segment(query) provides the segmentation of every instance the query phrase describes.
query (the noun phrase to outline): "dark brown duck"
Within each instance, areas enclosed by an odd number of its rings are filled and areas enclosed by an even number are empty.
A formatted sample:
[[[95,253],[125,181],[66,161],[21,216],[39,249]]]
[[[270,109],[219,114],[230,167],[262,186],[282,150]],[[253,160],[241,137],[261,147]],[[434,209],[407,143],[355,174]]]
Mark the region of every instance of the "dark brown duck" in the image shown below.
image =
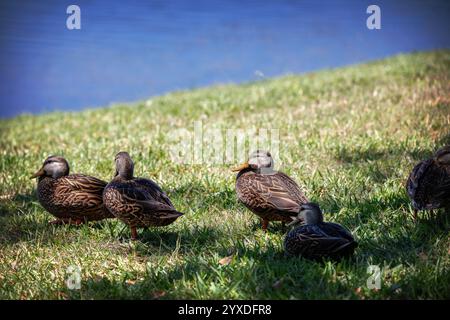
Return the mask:
[[[406,186],[407,193],[412,202],[414,209],[414,218],[417,218],[417,211],[422,210],[431,210],[441,208],[450,208],[450,144],[436,151],[432,158],[422,161],[414,167],[407,181]]]
[[[292,178],[281,172],[273,170],[274,163],[271,155],[268,151],[258,150],[251,154],[247,162],[233,170],[238,172],[236,180],[236,190],[238,198],[244,205],[261,218],[262,222],[262,229],[266,231],[269,221],[274,221],[291,222],[293,216],[297,216],[301,205],[309,201],[308,200],[298,185]]]
[[[136,228],[141,227],[164,226],[171,224],[179,217],[184,214],[177,211],[166,194],[161,189],[156,183],[151,180],[142,178],[136,178],[133,176],[134,170],[134,165],[132,160],[128,153],[124,152],[119,152],[115,158],[116,170],[115,177],[106,187],[103,194],[103,198],[105,205],[112,214],[130,226],[133,240],[137,238],[137,233]]]
[[[80,174],[69,174],[70,169],[67,161],[63,157],[55,156],[50,156],[44,162],[40,170],[35,173],[31,178],[38,178],[37,193],[38,199],[40,203],[46,210],[57,218],[57,220],[50,222],[58,224],[65,223],[79,224],[88,221],[93,221],[113,217],[103,204],[102,195],[106,182],[91,176]]]
[[[302,223],[303,225],[296,227],[287,234],[284,241],[285,250],[287,254],[301,256],[307,259],[318,261],[324,259],[329,259],[337,261],[343,258],[351,256],[358,245],[349,231],[339,224],[323,221],[323,215],[319,206],[313,202],[302,205],[298,217],[291,223],[294,224]]]

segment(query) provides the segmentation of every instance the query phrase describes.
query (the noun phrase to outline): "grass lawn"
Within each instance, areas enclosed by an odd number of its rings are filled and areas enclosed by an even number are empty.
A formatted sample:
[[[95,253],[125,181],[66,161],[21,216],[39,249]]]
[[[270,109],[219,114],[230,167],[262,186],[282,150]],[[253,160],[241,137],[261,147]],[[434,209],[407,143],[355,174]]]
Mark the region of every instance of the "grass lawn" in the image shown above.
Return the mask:
[[[366,64],[300,75],[292,75],[240,85],[226,85],[172,93],[141,102],[79,112],[55,112],[38,116],[26,115],[0,121],[0,299],[99,299],[103,298],[164,299],[418,299],[450,299],[449,216],[442,212],[433,218],[422,212],[417,223],[411,219],[412,208],[403,186],[413,165],[450,140],[450,50],[402,55]],[[192,164],[173,161],[170,154],[172,133],[184,129],[193,132],[195,121],[201,121],[204,128],[235,129],[265,128],[279,130],[278,161],[274,166],[295,178],[311,200],[321,204],[326,220],[342,223],[353,232],[359,243],[354,258],[335,264],[328,262],[322,264],[284,256],[282,246],[284,234],[280,223],[272,223],[267,233],[261,232],[258,218],[237,201],[234,188],[235,174],[229,170],[235,163],[216,163]],[[49,154],[65,156],[71,165],[71,172],[90,174],[109,181],[114,173],[114,155],[121,150],[127,150],[135,160],[135,175],[154,179],[168,193],[177,209],[186,214],[169,227],[139,230],[140,241],[130,242],[130,232],[120,221],[111,220],[80,226],[54,226],[47,224],[53,217],[42,208],[35,195],[36,181],[28,178]],[[69,290],[66,284],[69,266],[79,266],[81,270],[81,290]],[[375,291],[367,287],[369,265],[378,265],[381,271],[381,288]],[[205,138],[217,142],[218,136]]]

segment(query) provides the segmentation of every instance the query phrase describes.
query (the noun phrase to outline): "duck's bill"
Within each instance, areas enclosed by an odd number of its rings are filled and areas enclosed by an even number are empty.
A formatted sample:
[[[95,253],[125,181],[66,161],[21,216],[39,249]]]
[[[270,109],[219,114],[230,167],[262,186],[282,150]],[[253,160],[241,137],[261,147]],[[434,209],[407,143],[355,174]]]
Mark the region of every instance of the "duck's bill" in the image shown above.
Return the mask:
[[[40,170],[33,174],[30,178],[31,179],[35,179],[33,178],[39,177],[43,175],[44,175],[45,172],[44,171],[42,167]]]
[[[232,169],[232,171],[237,172],[235,171],[240,171],[249,167],[249,166],[248,162],[246,162],[237,167]]]
[[[287,227],[299,224],[303,224],[301,219],[297,216],[291,216],[292,221],[286,225],[289,226]]]

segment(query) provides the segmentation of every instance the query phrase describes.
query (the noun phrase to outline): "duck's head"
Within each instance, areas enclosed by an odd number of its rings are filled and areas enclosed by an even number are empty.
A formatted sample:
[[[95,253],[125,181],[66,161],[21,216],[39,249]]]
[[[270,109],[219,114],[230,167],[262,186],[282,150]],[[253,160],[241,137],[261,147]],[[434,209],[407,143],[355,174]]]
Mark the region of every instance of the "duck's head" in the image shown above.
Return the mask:
[[[323,222],[323,214],[318,204],[311,202],[303,204],[300,208],[299,213],[296,217],[292,217],[292,222],[288,225],[294,225],[299,223],[304,224],[310,224],[308,225],[317,224]]]
[[[270,152],[262,150],[257,150],[250,154],[247,162],[245,162],[238,167],[231,170],[235,171],[239,171],[249,169],[253,171],[262,172],[272,172],[274,164],[273,159]]]
[[[440,149],[435,153],[435,160],[440,164],[446,165],[450,165],[450,145],[447,145]]]
[[[134,168],[134,164],[130,156],[127,152],[119,152],[115,157],[115,164],[116,168],[115,177],[119,176],[120,177],[125,179],[128,180],[133,178]]]
[[[49,156],[44,162],[41,168],[35,173],[31,177],[31,179],[38,177],[51,177],[55,179],[64,176],[68,175],[70,170],[68,162],[63,157],[57,156]]]

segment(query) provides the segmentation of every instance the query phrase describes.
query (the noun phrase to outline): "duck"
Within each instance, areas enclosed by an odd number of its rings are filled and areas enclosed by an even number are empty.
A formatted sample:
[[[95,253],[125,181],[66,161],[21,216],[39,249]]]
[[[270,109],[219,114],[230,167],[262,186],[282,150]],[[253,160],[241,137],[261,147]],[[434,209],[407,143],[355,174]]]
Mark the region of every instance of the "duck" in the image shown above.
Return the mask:
[[[298,185],[292,178],[282,172],[274,170],[274,162],[270,152],[263,150],[256,150],[250,154],[248,161],[231,170],[237,173],[235,186],[238,200],[261,219],[262,230],[266,232],[270,221],[281,221],[284,229],[285,222],[292,222],[291,217],[297,216],[301,205],[309,201]]]
[[[310,202],[302,205],[298,214],[289,225],[295,226],[286,236],[284,240],[284,247],[287,254],[293,256],[300,256],[310,260],[318,261],[324,259],[328,259],[338,261],[345,257],[349,257],[354,253],[355,249],[358,245],[351,233],[341,225],[329,222],[324,222],[322,211],[317,203]]]
[[[137,240],[137,228],[145,227],[166,226],[172,223],[184,214],[175,209],[169,198],[154,181],[147,179],[134,177],[134,164],[130,156],[127,152],[121,151],[115,157],[115,163],[116,169],[114,178],[108,184],[105,188],[103,194],[103,200],[106,207],[112,214],[130,227],[132,240]]]
[[[64,157],[52,155],[46,158],[39,170],[31,176],[31,180],[37,178],[37,196],[40,204],[51,214],[57,218],[49,223],[54,224],[73,224],[78,225],[90,221],[96,221],[114,217],[106,208],[103,203],[103,191],[107,184],[106,182],[95,177],[82,174],[69,174],[70,170],[69,163]]]
[[[450,145],[446,145],[436,151],[432,157],[422,161],[415,165],[407,180],[406,186],[406,190],[414,209],[413,216],[415,221],[417,218],[418,211],[427,210],[432,210],[442,208],[450,209]]]

